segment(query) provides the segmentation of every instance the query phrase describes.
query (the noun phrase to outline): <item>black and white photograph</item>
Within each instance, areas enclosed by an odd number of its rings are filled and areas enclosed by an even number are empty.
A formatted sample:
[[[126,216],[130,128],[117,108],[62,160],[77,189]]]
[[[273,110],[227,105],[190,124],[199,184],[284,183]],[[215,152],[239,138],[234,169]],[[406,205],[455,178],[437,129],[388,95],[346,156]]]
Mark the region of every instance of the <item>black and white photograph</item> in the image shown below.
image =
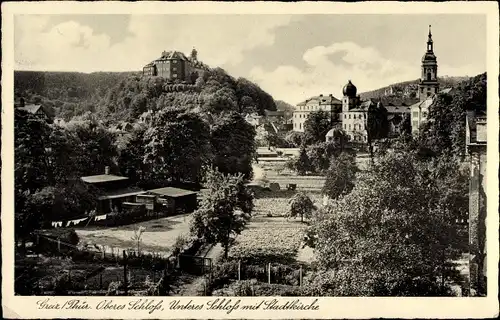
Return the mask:
[[[498,117],[498,104],[491,106],[487,93],[491,77],[498,83],[498,70],[488,74],[488,20],[485,14],[465,13],[319,13],[227,14],[169,13],[143,14],[132,11],[128,13],[18,13],[13,16],[12,99],[1,104],[13,114],[13,176],[7,187],[13,189],[12,207],[14,296],[68,296],[103,297],[101,309],[114,309],[119,297],[143,297],[136,306],[156,297],[213,297],[223,302],[240,297],[484,297],[498,290],[488,286],[486,216],[499,214],[486,208],[490,193],[499,191],[487,188],[487,142],[498,137],[487,135],[487,109]],[[175,300],[179,309],[197,310],[196,300]],[[298,299],[287,306],[289,310],[313,307]],[[36,307],[50,309],[50,301],[41,299]],[[495,168],[488,181],[498,178]],[[498,230],[498,223],[487,227]],[[273,302],[265,302],[272,311]]]

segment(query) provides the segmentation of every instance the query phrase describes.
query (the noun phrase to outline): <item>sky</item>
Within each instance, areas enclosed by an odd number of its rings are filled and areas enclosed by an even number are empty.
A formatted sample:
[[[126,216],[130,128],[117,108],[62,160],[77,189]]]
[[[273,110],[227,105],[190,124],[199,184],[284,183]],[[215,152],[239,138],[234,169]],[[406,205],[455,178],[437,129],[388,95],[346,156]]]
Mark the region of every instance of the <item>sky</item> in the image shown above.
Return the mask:
[[[16,15],[14,22],[14,54],[16,70],[95,72],[93,71],[139,71],[147,63],[159,57],[164,50],[176,50],[189,54],[194,46],[198,52],[198,59],[212,67],[221,67],[234,77],[244,77],[256,83],[276,99],[285,101],[294,105],[314,95],[331,94],[339,98],[343,87],[350,79],[357,87],[359,92],[370,91],[396,82],[419,79],[421,59],[426,49],[428,26],[432,25],[434,49],[439,64],[438,76],[473,76],[486,71],[486,19],[484,15],[462,14],[419,15],[349,14],[272,15],[130,15],[88,14],[84,15]]]

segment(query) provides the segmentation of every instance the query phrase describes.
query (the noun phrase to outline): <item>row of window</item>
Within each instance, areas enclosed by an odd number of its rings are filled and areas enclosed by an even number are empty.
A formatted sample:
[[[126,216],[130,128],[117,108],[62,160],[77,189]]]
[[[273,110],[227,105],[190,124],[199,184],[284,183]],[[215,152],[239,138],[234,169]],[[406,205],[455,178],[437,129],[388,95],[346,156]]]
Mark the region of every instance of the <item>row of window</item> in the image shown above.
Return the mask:
[[[295,123],[294,124],[294,129],[298,129],[301,130],[302,128],[302,123],[297,123],[299,124]]]
[[[327,107],[316,105],[312,105],[310,106],[299,106],[298,109],[300,111],[318,111],[320,110],[329,111]]]
[[[170,62],[170,60],[159,60],[161,61],[157,61],[157,63],[164,64],[169,64]],[[177,60],[171,60],[173,64],[177,64]]]
[[[361,124],[354,124],[354,131],[357,131],[359,128],[359,130],[363,130],[363,125]],[[351,124],[344,124],[344,130],[351,130]]]
[[[352,137],[354,141],[367,141],[367,138],[364,136],[356,136],[358,135]]]
[[[418,118],[419,114],[418,111],[414,111],[413,114],[413,118]],[[425,110],[423,113],[422,111],[422,117],[425,118],[426,118],[428,114]]]
[[[348,116],[348,119],[351,119],[351,114],[344,114],[344,119],[347,119]],[[358,119],[362,119],[367,117],[366,116],[362,114],[360,114],[359,116],[358,114]],[[353,114],[353,119],[357,119],[356,114]]]

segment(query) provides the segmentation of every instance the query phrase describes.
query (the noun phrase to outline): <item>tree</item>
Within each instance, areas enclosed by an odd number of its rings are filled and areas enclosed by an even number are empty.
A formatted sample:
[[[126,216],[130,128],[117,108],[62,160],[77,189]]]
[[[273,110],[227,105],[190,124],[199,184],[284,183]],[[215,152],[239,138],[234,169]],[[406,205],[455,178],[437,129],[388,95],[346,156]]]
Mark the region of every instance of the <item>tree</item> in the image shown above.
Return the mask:
[[[322,190],[323,194],[327,196],[331,199],[335,199],[350,192],[354,186],[354,182],[356,173],[358,171],[354,157],[343,152],[340,156],[333,158],[330,166],[327,172],[325,183]]]
[[[48,182],[49,163],[46,155],[51,129],[49,125],[44,121],[37,118],[33,115],[22,110],[16,109],[14,122],[15,130],[15,139],[14,143],[15,149],[15,185],[17,194],[24,192],[32,193],[46,186]]]
[[[421,129],[420,140],[421,147],[430,149],[437,155],[451,151],[456,154],[463,156],[465,149],[463,146],[465,139],[465,118],[467,110],[471,110],[477,113],[486,113],[486,75],[485,73],[461,82],[450,93],[440,93],[430,106],[428,117],[429,121],[425,122]]]
[[[410,296],[445,295],[449,293],[445,281],[439,281],[435,279],[448,279],[454,275],[447,264],[453,256],[449,249],[457,245],[459,237],[451,236],[457,229],[457,225],[450,217],[451,212],[444,204],[449,203],[439,186],[437,175],[427,173],[428,169],[436,167],[426,162],[420,162],[415,154],[398,152],[394,153],[389,152],[365,173],[361,173],[352,191],[327,206],[324,214],[319,216],[313,226],[315,237],[314,243],[320,270],[316,279],[324,279],[315,283],[324,294],[364,296]]]
[[[209,132],[208,127],[198,115],[192,112],[179,108],[166,108],[154,114],[152,126],[146,132],[144,136],[145,151],[144,158],[144,162],[147,166],[147,171],[149,175],[148,179],[171,180],[176,183],[185,182],[191,182],[196,183],[200,181],[203,167],[209,162],[210,157]]]
[[[211,129],[211,144],[214,155],[213,165],[221,172],[229,174],[234,174],[243,173],[246,180],[252,178],[252,160],[256,152],[255,139],[256,132],[254,128],[239,114],[235,112],[229,112],[215,119],[215,122]]]
[[[190,226],[191,233],[206,242],[211,244],[220,243],[224,249],[224,256],[227,260],[230,245],[236,235],[241,233],[250,217],[251,212],[253,208],[253,198],[249,191],[244,185],[244,179],[242,174],[238,175],[225,175],[217,171],[209,170],[207,174],[205,186],[208,190],[200,208],[193,213],[193,219]]]
[[[304,140],[307,146],[316,143],[325,141],[325,137],[327,133],[331,128],[331,122],[330,115],[326,112],[322,110],[314,111],[309,114],[304,124]]]
[[[300,132],[292,131],[286,135],[285,139],[289,144],[290,145],[294,147],[298,147],[302,145],[304,140],[304,133]]]
[[[134,234],[131,238],[131,240],[136,242],[137,246],[137,251],[139,255],[140,253],[140,245],[142,241],[142,238],[143,234],[146,230],[146,228],[142,226],[141,226],[134,230]]]
[[[129,178],[132,182],[137,183],[143,182],[149,174],[148,169],[144,162],[145,147],[144,138],[147,128],[145,127],[137,127],[132,133],[130,138],[120,152],[118,159],[119,167],[121,174]]]
[[[118,154],[114,136],[111,132],[95,119],[79,121],[75,119],[67,125],[70,134],[77,138],[77,142],[75,158],[79,176],[102,174],[106,166],[114,166],[116,158]]]
[[[299,152],[299,156],[296,160],[292,160],[294,161],[293,166],[295,171],[296,170],[299,175],[304,175],[311,171],[312,169],[311,161],[308,156],[305,146],[306,145],[302,145]]]
[[[374,140],[382,139],[387,138],[389,131],[389,122],[387,116],[387,110],[380,102],[376,104],[372,103],[368,108],[366,124],[367,136],[367,140],[370,154],[370,158],[371,158],[373,162],[373,144]]]
[[[304,192],[298,192],[291,198],[289,202],[290,206],[287,217],[296,218],[294,217],[300,216],[302,223],[304,218],[304,217],[309,218],[311,217],[314,210],[316,210],[316,207],[310,197],[308,197]]]

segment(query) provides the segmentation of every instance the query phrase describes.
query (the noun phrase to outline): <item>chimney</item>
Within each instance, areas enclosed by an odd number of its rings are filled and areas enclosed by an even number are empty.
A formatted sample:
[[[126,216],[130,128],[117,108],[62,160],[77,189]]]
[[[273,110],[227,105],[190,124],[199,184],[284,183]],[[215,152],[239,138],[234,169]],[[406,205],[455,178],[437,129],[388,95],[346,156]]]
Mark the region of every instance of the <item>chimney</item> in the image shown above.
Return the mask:
[[[105,174],[108,175],[110,174],[110,167],[109,166],[105,166]]]

